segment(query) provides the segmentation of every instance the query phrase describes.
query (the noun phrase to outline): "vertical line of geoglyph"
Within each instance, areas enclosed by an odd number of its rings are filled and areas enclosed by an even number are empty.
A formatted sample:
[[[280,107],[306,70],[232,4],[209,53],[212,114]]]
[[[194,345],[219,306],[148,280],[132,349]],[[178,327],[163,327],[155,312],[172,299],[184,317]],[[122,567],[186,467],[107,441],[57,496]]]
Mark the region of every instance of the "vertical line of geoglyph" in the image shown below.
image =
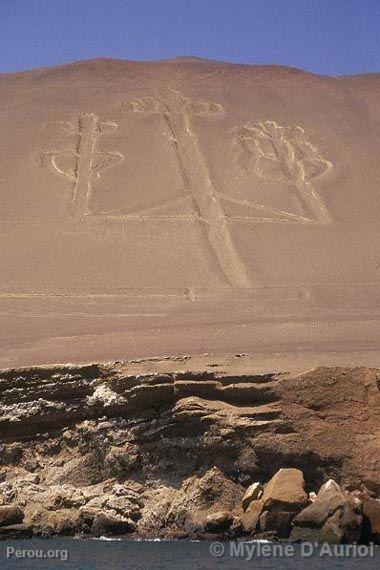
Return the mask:
[[[204,193],[206,200],[198,200],[198,207],[202,216],[208,224],[208,234],[210,242],[218,258],[220,264],[229,282],[236,287],[250,287],[251,284],[247,273],[245,264],[238,253],[234,245],[228,224],[221,203],[210,176],[207,165],[200,149],[196,134],[192,127],[190,117],[185,110],[183,114],[187,132],[193,146],[195,155],[199,165],[200,171],[203,175],[204,183],[201,189]]]
[[[93,113],[79,114],[78,121],[77,142],[76,146],[77,158],[75,169],[75,182],[73,194],[71,202],[71,209],[74,217],[80,218],[88,213],[89,202],[91,195],[91,182],[93,162],[99,130],[97,117]]]
[[[212,181],[207,164],[203,155],[193,126],[189,109],[189,102],[172,90],[167,96],[165,119],[169,125],[170,131],[174,139],[175,150],[185,186],[192,194],[194,201],[194,208],[200,220],[205,226],[206,235],[210,246],[228,283],[234,287],[243,288],[249,288],[251,284],[245,265],[234,245],[230,230],[217,192]]]

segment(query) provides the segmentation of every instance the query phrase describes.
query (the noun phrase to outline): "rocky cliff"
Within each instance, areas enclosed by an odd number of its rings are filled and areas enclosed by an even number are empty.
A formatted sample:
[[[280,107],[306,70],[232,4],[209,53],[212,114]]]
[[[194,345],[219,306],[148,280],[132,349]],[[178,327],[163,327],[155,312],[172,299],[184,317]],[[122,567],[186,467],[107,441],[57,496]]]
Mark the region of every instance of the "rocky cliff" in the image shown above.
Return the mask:
[[[362,518],[354,538],[379,533],[380,459],[380,370],[365,368],[318,368],[299,374],[275,373],[249,374],[249,360],[242,373],[241,357],[236,356],[230,367],[218,367],[217,359],[207,359],[196,369],[186,362],[186,357],[157,362],[71,365],[4,370],[0,372],[0,432],[2,441],[0,459],[0,529],[3,536],[26,534],[131,534],[139,536],[205,536],[214,533],[233,536],[271,532],[271,536],[286,537],[308,518],[294,519],[301,510],[309,508],[314,495],[309,495],[331,479]],[[268,482],[281,469],[292,476],[280,485],[286,489],[286,498],[276,502],[273,483],[267,483],[262,501],[254,491],[247,500],[246,491],[255,481],[260,486]],[[260,504],[259,515],[247,522],[247,509],[252,501]],[[298,501],[288,497],[295,484],[298,490]],[[338,540],[354,539],[343,531]],[[325,520],[337,510],[327,513],[322,500]],[[252,503],[251,511],[259,508]]]

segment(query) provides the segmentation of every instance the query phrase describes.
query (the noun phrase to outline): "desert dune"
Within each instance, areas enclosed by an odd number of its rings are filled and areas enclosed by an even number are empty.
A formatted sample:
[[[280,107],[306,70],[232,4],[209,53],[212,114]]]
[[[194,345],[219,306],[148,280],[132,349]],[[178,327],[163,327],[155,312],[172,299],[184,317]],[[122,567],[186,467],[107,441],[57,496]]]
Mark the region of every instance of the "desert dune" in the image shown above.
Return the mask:
[[[248,352],[255,355],[264,365],[276,355],[284,361],[304,368],[308,363],[380,365],[380,222],[380,74],[333,78],[277,66],[236,65],[189,58],[146,63],[114,60],[96,60],[0,76],[0,367],[123,359],[159,355]]]

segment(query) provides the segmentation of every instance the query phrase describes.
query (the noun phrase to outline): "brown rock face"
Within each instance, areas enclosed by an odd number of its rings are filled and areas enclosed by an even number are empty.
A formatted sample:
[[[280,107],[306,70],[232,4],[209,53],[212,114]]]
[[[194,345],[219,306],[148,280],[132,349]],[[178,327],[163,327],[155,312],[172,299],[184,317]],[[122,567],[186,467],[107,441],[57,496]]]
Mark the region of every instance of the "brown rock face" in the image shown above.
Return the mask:
[[[360,523],[354,490],[367,485],[374,497],[380,496],[378,460],[375,447],[369,455],[368,442],[378,436],[379,372],[375,369],[317,369],[301,375],[248,373],[254,358],[240,356],[227,360],[205,356],[195,364],[192,358],[124,363],[49,367],[0,371],[0,427],[2,438],[0,453],[0,507],[8,509],[17,503],[25,514],[25,528],[16,531],[47,535],[83,534],[128,532],[140,536],[205,536],[208,516],[215,523],[213,533],[220,533],[225,538],[258,532],[258,518],[264,513],[261,532],[285,535],[289,519],[305,506],[310,492],[332,477],[352,491],[352,496],[333,483],[325,484],[312,505],[305,508],[293,530],[310,529],[318,534],[329,518],[339,512],[328,524],[330,530],[337,525],[343,532],[341,540],[352,540]],[[263,481],[264,495],[250,502],[245,514],[241,505],[251,481]],[[100,521],[110,520],[108,527],[101,530]]]
[[[286,469],[280,469],[268,483],[265,488],[262,498],[265,510],[291,511],[293,512],[301,509],[306,503],[308,499],[308,495],[304,490],[304,477],[302,471],[291,468]]]
[[[323,362],[330,365],[379,365],[379,325],[380,203],[379,74],[350,77],[324,77],[294,69],[271,66],[240,65],[198,60],[179,59],[147,63],[111,60],[97,60],[0,76],[0,100],[7,103],[0,119],[0,307],[2,322],[0,333],[0,367],[60,362],[83,362],[165,354],[253,352],[272,365],[274,350],[293,367],[304,370]]]

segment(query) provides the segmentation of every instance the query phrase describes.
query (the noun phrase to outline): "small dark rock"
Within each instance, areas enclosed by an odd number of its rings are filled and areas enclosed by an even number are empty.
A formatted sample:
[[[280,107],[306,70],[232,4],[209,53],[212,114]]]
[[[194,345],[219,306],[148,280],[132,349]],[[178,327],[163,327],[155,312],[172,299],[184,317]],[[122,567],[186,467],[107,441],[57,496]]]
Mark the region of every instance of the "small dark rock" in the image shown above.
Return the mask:
[[[231,525],[233,521],[233,518],[230,512],[226,511],[221,511],[207,515],[204,527],[206,531],[211,532],[222,532],[228,529]]]
[[[24,514],[22,510],[16,505],[11,505],[9,506],[0,506],[0,526],[7,526],[22,523],[24,518]]]
[[[271,531],[275,531],[279,539],[280,538],[288,538],[291,532],[291,522],[295,514],[287,511],[264,511],[260,517],[259,521],[260,531],[263,532]]]

